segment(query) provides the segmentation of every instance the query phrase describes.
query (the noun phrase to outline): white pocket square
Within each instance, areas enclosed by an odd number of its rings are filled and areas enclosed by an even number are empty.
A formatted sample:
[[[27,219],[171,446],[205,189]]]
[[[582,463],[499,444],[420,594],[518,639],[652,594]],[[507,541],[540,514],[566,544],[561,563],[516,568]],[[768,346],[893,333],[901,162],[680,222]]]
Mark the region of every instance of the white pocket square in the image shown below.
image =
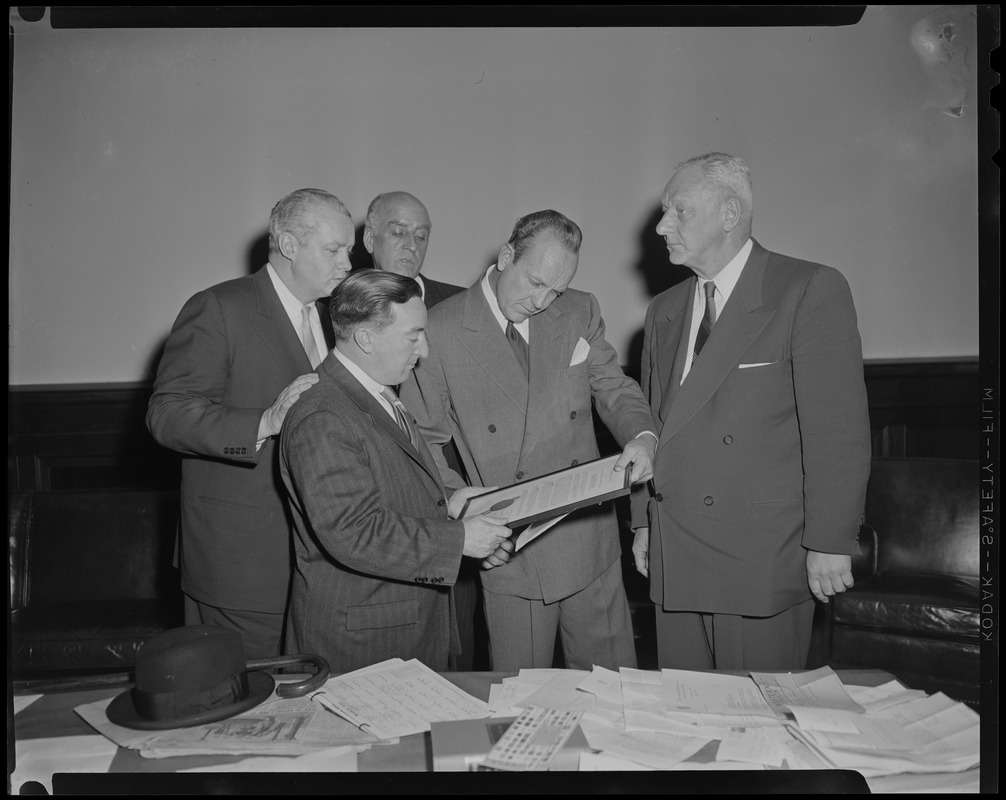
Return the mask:
[[[777,363],[778,362],[759,362],[757,363],[739,364],[737,368],[742,369],[753,368],[767,366]]]
[[[589,352],[590,347],[588,342],[584,338],[580,337],[574,349],[569,366],[571,367],[576,365],[585,361]]]

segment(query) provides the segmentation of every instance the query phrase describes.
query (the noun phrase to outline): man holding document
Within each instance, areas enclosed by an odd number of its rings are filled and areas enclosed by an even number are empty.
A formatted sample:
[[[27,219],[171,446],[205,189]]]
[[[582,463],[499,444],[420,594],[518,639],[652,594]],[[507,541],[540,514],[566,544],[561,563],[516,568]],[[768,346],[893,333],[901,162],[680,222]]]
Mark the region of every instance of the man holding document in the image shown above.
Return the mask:
[[[448,488],[460,488],[464,482],[442,459],[440,446],[454,438],[472,485],[508,487],[599,458],[591,411],[592,402],[623,450],[612,466],[617,473],[629,469],[632,484],[650,479],[656,442],[650,411],[638,385],[621,372],[615,351],[604,339],[604,325],[596,299],[588,293],[567,289],[576,272],[582,235],[577,225],[555,210],[532,213],[518,220],[497,261],[475,285],[431,308],[427,333],[431,348],[402,389],[403,400],[417,418]],[[622,582],[618,528],[611,503],[575,511],[512,557],[509,563],[481,575],[493,670],[552,667],[556,633],[560,633],[567,668],[588,669],[594,664],[614,669],[636,665],[630,614]]]
[[[281,473],[292,502],[295,564],[287,623],[286,652],[314,653],[325,658],[334,672],[343,673],[394,657],[418,659],[434,670],[447,670],[449,653],[459,645],[451,593],[463,556],[481,559],[484,570],[504,563],[510,554],[509,530],[486,516],[453,519],[469,497],[481,490],[460,488],[447,496],[430,452],[392,388],[406,380],[418,358],[426,353],[426,310],[416,281],[390,272],[366,270],[348,277],[332,294],[330,308],[337,346],[318,368],[319,381],[305,393],[284,422],[281,439]]]

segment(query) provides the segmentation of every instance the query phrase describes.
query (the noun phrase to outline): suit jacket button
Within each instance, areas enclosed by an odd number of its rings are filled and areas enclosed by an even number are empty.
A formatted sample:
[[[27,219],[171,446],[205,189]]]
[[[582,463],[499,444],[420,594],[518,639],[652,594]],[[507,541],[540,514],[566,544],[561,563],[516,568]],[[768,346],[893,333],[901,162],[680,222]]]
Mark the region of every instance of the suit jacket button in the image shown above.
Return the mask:
[[[497,430],[496,426],[492,424],[491,423],[488,427],[488,431],[491,433],[495,433]]]
[[[573,467],[577,466],[579,463],[579,461],[577,459],[573,459],[571,462],[570,466]]]
[[[710,506],[713,505],[714,501],[713,497],[709,496],[706,496],[703,501],[706,506]]]
[[[444,503],[446,502],[444,498],[441,498],[437,500],[437,505],[438,507],[442,507],[446,504]]]
[[[654,499],[658,502],[662,502],[663,498],[661,493],[657,493],[654,497]]]
[[[246,446],[241,448],[241,453],[242,455],[246,454],[247,450]]]
[[[577,415],[577,411],[571,411],[569,417],[571,420],[576,419]]]
[[[227,455],[231,454],[231,448],[229,447],[225,447],[223,450],[224,454],[228,454]]]
[[[515,476],[516,480],[520,481],[521,480],[523,479],[525,473],[522,471],[518,471]]]
[[[731,445],[733,441],[733,437],[731,435],[727,435],[723,437],[723,443],[727,445]]]

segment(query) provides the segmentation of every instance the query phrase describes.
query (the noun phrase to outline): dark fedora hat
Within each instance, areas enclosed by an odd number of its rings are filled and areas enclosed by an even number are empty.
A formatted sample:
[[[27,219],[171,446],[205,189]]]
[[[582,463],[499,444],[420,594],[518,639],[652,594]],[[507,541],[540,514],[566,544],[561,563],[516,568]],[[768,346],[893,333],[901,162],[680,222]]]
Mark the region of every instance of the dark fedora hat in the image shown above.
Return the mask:
[[[158,730],[199,725],[231,717],[254,707],[270,696],[274,687],[274,679],[265,672],[248,672],[241,635],[234,631],[211,625],[173,628],[152,637],[137,650],[134,688],[115,697],[106,709],[107,718],[116,725],[143,730]]]

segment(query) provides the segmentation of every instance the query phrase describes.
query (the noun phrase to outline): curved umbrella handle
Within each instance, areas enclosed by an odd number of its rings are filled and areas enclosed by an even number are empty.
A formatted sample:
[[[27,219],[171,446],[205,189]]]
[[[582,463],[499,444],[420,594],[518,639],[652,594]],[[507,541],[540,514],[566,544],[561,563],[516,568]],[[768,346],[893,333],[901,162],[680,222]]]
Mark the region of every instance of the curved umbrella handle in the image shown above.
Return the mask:
[[[249,660],[246,666],[247,670],[271,669],[276,668],[309,665],[314,666],[314,674],[308,678],[301,681],[289,683],[277,683],[276,694],[282,698],[294,698],[303,696],[321,687],[328,679],[330,672],[330,668],[327,660],[320,656],[312,654],[300,654],[253,660]]]

